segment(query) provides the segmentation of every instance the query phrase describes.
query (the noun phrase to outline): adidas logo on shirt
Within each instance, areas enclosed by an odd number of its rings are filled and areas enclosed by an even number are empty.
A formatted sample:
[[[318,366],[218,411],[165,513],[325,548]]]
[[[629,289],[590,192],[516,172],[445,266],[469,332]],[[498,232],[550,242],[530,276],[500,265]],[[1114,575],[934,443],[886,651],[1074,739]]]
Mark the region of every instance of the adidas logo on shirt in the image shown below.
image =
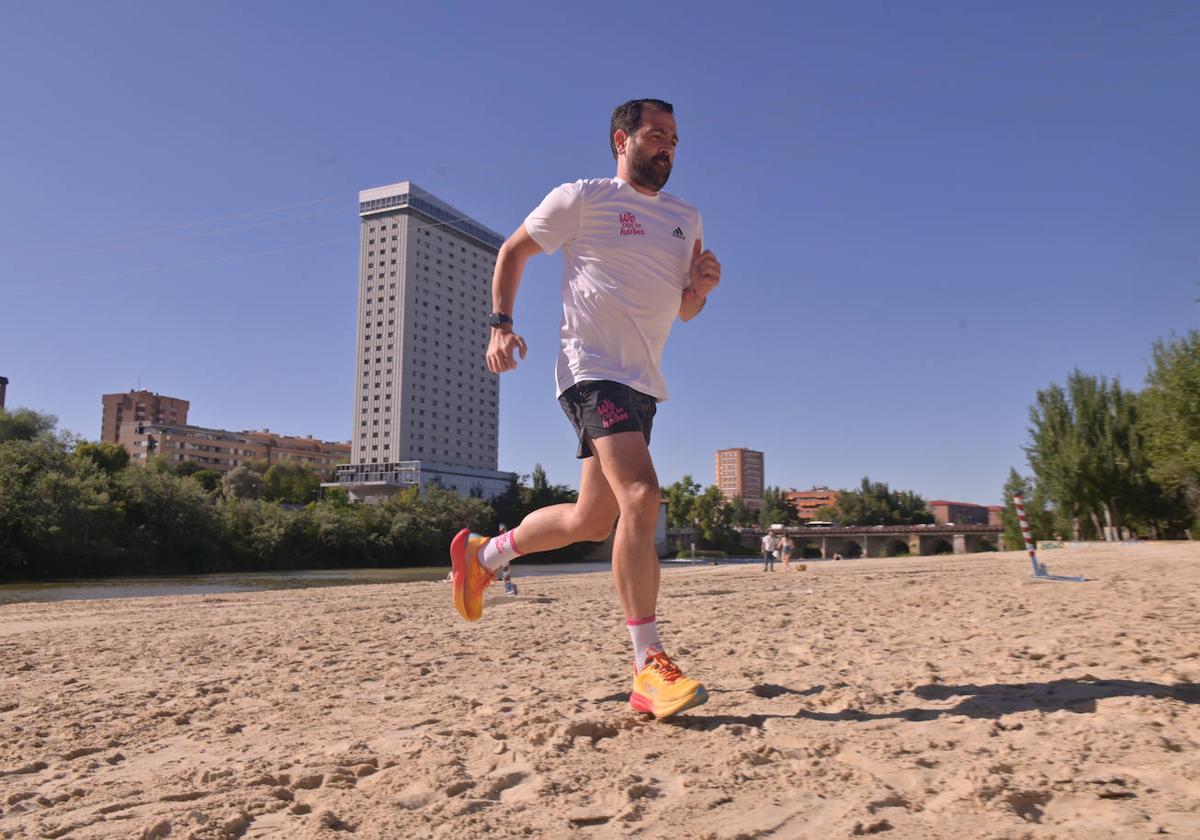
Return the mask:
[[[685,239],[685,236],[681,228],[677,227],[672,233],[673,237],[681,239]]]

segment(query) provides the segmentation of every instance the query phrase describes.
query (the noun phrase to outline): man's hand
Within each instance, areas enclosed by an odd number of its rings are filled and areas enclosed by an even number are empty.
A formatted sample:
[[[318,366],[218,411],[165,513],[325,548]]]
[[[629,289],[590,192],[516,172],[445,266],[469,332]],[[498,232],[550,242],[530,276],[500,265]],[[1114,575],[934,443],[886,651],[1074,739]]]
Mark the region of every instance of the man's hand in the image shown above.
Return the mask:
[[[517,367],[516,355],[519,351],[520,358],[524,360],[527,350],[526,343],[521,337],[505,327],[498,327],[492,329],[489,345],[486,355],[487,366],[490,372],[499,374]]]
[[[703,299],[716,288],[720,281],[721,266],[711,250],[702,250],[702,242],[697,238],[694,243],[691,266],[688,273],[689,285],[684,291],[685,298],[696,297]]]

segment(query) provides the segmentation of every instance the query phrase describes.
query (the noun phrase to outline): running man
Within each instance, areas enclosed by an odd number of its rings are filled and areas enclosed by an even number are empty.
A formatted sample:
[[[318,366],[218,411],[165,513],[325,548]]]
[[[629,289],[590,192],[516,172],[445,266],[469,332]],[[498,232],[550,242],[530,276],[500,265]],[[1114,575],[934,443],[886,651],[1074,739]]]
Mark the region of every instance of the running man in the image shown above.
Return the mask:
[[[558,400],[577,433],[582,464],[577,503],[549,506],[530,513],[516,528],[491,539],[462,530],[450,544],[456,608],[468,622],[482,616],[484,590],[494,579],[496,570],[523,554],[551,550],[579,541],[603,541],[617,525],[612,564],[616,588],[635,651],[631,707],[664,719],[708,700],[702,684],[685,676],[666,653],[656,628],[656,605],[661,575],[653,540],[659,511],[659,483],[648,448],[657,403],[668,397],[661,369],[662,350],[676,316],[687,322],[699,314],[720,279],[721,266],[711,251],[704,250],[699,209],[662,190],[672,170],[678,139],[672,104],[644,98],[619,105],[612,114],[609,138],[617,176],[566,183],[552,190],[500,248],[493,277],[493,308],[487,365],[495,374],[513,370],[528,348],[512,324],[516,295],[527,259],[563,248],[562,315],[556,372]]]

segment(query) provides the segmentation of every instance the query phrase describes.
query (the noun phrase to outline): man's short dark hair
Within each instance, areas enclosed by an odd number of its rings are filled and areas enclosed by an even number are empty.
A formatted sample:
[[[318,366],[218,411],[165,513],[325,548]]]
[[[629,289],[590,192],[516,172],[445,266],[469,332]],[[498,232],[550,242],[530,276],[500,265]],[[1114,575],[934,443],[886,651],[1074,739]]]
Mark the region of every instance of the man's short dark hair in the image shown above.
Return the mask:
[[[622,130],[631,135],[635,133],[641,124],[643,107],[648,105],[668,114],[673,114],[673,104],[657,99],[638,99],[628,101],[616,107],[612,114],[609,133],[610,145],[614,160],[618,159],[618,154],[613,134],[618,130]]]

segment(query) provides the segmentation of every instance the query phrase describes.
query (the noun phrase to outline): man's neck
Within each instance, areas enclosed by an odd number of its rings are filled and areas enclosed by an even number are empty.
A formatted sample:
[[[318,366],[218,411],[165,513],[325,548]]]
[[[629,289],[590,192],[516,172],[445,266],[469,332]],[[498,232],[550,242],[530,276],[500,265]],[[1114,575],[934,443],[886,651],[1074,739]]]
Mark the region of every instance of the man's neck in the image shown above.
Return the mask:
[[[648,196],[653,197],[658,195],[658,191],[647,188],[639,184],[631,178],[628,172],[624,171],[624,167],[619,166],[616,175],[617,178],[627,183],[638,192]]]

